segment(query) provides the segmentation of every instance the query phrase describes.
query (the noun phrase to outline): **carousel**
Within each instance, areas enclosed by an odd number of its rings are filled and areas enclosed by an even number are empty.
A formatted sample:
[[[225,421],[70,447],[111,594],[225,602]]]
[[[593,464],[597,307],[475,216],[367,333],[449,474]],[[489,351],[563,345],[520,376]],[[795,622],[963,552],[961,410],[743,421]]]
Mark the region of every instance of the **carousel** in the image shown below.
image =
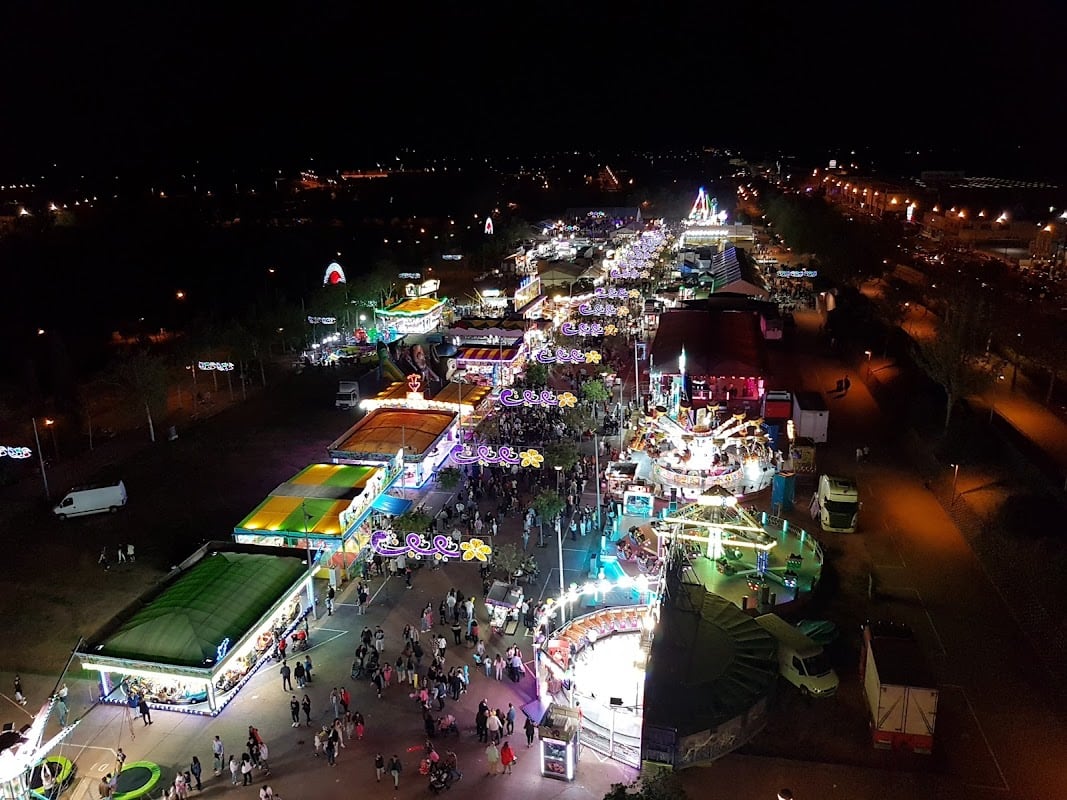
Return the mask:
[[[761,419],[748,420],[743,412],[724,417],[709,412],[698,414],[694,420],[682,424],[654,408],[651,417],[646,418],[639,435],[641,448],[651,461],[651,477],[659,496],[693,501],[713,486],[721,486],[736,495],[748,495],[764,489],[770,485],[776,470],[777,459],[771,448]]]

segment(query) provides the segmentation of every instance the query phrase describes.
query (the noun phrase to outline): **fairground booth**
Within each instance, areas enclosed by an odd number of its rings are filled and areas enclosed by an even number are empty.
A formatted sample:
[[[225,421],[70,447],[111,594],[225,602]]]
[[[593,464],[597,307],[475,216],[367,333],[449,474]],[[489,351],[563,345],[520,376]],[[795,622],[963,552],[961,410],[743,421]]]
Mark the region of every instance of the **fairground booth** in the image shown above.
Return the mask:
[[[490,386],[511,386],[526,365],[527,351],[523,343],[509,344],[502,343],[494,346],[472,346],[459,348],[456,356],[457,376],[461,377],[465,382]]]
[[[314,606],[307,550],[210,541],[188,558],[166,578],[86,640],[75,654],[83,669],[99,673],[100,701],[136,708],[137,699],[143,697],[151,708],[207,715],[219,714],[271,652],[281,637],[306,634],[306,625],[301,624]]]
[[[379,327],[393,329],[400,335],[428,333],[436,329],[441,321],[446,301],[430,297],[416,297],[405,299],[384,309],[375,309],[374,313]]]
[[[331,577],[329,570],[340,570],[348,579],[352,570],[368,555],[371,530],[380,515],[402,513],[411,503],[386,494],[401,474],[399,453],[394,453],[391,461],[376,465],[315,464],[309,466],[278,487],[234,528],[233,539],[240,543],[311,549],[322,554],[316,560],[316,577]]]
[[[455,410],[432,408],[399,408],[379,407],[369,413],[327,448],[330,456],[337,464],[371,465],[388,463],[396,459],[399,452],[404,454],[405,469],[397,485],[405,489],[419,489],[430,479],[458,441],[460,416]]]
[[[453,411],[461,415],[464,426],[472,428],[492,410],[493,402],[491,387],[453,382],[446,383],[431,399],[426,399],[421,391],[411,392],[411,384],[397,381],[393,383],[374,398],[367,398],[360,403],[360,407],[369,412],[379,408],[423,409],[447,411]]]

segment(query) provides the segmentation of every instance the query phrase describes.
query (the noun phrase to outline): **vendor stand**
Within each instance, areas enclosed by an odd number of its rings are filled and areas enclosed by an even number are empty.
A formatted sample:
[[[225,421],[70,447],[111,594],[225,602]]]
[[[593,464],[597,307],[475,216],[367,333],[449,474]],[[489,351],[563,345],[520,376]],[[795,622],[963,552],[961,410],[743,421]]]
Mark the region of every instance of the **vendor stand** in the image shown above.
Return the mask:
[[[542,776],[569,781],[574,779],[576,762],[578,758],[578,746],[580,731],[580,715],[578,709],[552,703],[538,726],[538,735],[540,742],[540,771]]]
[[[491,586],[485,599],[491,630],[498,635],[514,635],[517,631],[520,620],[521,608],[524,597],[523,588],[496,579]]]

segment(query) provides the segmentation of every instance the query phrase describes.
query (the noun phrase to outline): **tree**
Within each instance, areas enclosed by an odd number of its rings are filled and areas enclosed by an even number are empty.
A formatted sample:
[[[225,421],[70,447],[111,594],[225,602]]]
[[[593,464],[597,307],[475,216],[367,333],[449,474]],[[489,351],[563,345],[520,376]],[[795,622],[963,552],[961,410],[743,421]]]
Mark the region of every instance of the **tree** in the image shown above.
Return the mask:
[[[955,404],[961,397],[979,390],[985,382],[981,372],[974,365],[974,355],[977,349],[976,335],[987,327],[982,323],[983,311],[980,301],[968,292],[956,290],[946,304],[946,314],[937,329],[935,336],[929,339],[920,339],[917,343],[916,360],[930,379],[942,388],[946,396],[944,430],[948,430]]]
[[[461,473],[459,469],[455,467],[446,467],[441,469],[437,473],[437,486],[443,490],[450,491],[454,489],[459,485],[461,478]]]
[[[572,442],[553,442],[546,445],[543,454],[545,458],[545,467],[553,469],[558,466],[567,471],[574,467],[579,458],[578,447]]]
[[[492,554],[492,563],[499,573],[504,576],[509,583],[515,583],[515,573],[521,569],[527,557],[515,544],[508,543],[493,547]]]
[[[649,769],[643,771],[637,780],[629,784],[613,784],[610,790],[605,796],[604,800],[688,800],[688,796],[677,775],[664,769],[657,770]]]
[[[169,383],[167,370],[163,359],[144,350],[139,350],[121,357],[111,368],[111,382],[120,387],[123,397],[137,410],[143,409],[147,418],[150,441],[155,442],[153,410],[158,411],[164,407]]]
[[[542,521],[547,520],[551,520],[558,516],[562,511],[565,505],[563,499],[554,491],[543,491],[534,498],[532,506],[537,514],[541,517]]]
[[[427,531],[432,523],[432,519],[429,514],[419,511],[409,511],[392,519],[391,529],[399,535],[415,532],[420,533]]]
[[[525,371],[525,380],[528,385],[532,387],[542,387],[548,384],[549,369],[547,365],[535,361],[528,364]]]
[[[602,402],[607,401],[612,395],[602,380],[587,381],[582,386],[582,395],[585,400],[596,402]]]

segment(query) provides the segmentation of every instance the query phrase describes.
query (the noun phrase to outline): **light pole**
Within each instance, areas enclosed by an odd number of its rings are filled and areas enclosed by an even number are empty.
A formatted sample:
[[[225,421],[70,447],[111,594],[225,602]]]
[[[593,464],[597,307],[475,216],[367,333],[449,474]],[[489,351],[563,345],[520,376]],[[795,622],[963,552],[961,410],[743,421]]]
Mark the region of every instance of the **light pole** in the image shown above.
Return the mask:
[[[869,381],[870,374],[871,370],[871,365],[872,351],[868,349],[864,351],[866,358],[866,373],[865,380]]]
[[[988,419],[989,424],[992,424],[995,411],[995,404],[997,397],[997,387],[1000,381],[1004,381],[1004,375],[1000,374],[999,373],[993,385],[992,396],[990,406],[989,421]]]
[[[44,487],[46,495],[46,499],[50,499],[50,494],[47,477],[45,464],[39,438],[38,428],[36,422],[36,417],[31,417],[35,439]]]
[[[562,524],[557,524],[557,540],[560,596],[560,627],[566,622],[565,590],[563,551],[562,545],[563,535]],[[557,476],[557,494],[559,493],[562,475],[562,467],[556,464],[555,468]]]
[[[950,507],[954,505],[956,498],[956,493],[959,468],[959,463],[954,463],[949,466],[952,466],[954,470]]]

